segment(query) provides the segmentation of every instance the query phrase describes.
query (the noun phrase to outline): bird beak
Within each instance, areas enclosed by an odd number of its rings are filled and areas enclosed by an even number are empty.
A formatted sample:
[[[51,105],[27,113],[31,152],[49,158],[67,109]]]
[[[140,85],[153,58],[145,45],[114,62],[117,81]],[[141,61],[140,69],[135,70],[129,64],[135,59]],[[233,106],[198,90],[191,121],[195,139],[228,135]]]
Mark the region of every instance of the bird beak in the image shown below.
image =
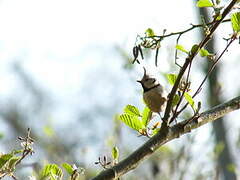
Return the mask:
[[[142,81],[141,80],[137,80],[138,83],[142,84]]]

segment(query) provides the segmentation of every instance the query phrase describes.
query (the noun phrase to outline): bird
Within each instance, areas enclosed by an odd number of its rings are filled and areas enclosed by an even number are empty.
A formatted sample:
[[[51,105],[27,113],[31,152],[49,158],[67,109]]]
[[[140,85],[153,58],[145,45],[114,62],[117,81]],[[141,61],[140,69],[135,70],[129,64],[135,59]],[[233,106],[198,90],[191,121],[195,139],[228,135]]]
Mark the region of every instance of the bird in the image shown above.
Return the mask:
[[[147,107],[153,112],[158,113],[161,117],[160,112],[161,112],[165,110],[167,100],[167,96],[163,86],[161,85],[157,79],[147,73],[145,67],[143,67],[144,71],[144,74],[141,80],[137,80],[141,85],[143,89],[143,99]]]

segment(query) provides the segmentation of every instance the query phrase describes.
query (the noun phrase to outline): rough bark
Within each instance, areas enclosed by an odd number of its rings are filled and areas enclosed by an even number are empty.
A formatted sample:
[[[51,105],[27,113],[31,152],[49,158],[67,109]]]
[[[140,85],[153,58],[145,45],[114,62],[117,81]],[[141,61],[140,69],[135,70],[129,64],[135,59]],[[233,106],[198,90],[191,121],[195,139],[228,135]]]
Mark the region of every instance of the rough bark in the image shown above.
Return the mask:
[[[177,124],[172,127],[166,129],[152,137],[148,141],[126,158],[113,167],[103,171],[98,175],[91,180],[109,180],[116,179],[126,173],[135,168],[145,159],[155,152],[158,148],[166,143],[187,133],[191,132],[191,130],[195,129],[207,123],[212,122],[235,110],[240,109],[240,96],[225,103],[219,105],[209,110],[202,113],[195,117],[181,122]]]

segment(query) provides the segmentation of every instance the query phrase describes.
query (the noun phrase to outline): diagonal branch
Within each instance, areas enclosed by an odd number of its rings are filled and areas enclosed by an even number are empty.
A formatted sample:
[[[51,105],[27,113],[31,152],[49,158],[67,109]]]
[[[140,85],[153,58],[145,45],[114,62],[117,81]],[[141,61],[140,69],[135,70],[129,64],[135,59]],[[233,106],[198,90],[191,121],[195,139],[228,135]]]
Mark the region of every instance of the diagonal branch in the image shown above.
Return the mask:
[[[141,162],[155,152],[159,147],[172,140],[190,132],[195,129],[203,125],[218,119],[231,112],[240,109],[240,96],[239,96],[225,103],[219,105],[194,117],[181,122],[169,128],[167,132],[162,134],[158,133],[150,139],[144,144],[125,159],[120,162],[116,165],[109,169],[103,171],[98,175],[91,180],[112,180],[118,178],[129,171],[136,168]]]
[[[188,57],[186,58],[185,62],[180,70],[180,71],[177,78],[175,83],[168,97],[168,100],[166,108],[163,119],[163,122],[164,126],[168,126],[169,120],[173,100],[174,96],[176,93],[181,80],[186,70],[189,65],[193,60],[198,53],[200,49],[204,47],[212,37],[213,34],[220,24],[231,10],[237,1],[238,0],[232,0],[229,4],[225,9],[222,14],[221,18],[218,21],[216,17],[213,22],[214,22],[207,35],[197,46],[198,47],[195,51],[190,53]]]

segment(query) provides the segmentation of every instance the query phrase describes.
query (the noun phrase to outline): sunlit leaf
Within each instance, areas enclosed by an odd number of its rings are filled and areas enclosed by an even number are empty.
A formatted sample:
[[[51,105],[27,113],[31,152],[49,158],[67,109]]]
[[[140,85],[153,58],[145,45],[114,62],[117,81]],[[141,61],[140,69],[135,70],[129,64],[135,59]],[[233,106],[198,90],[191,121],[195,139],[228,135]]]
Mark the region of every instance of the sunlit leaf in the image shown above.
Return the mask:
[[[145,32],[147,36],[148,37],[155,36],[155,34],[153,30],[154,29],[148,28]]]
[[[177,78],[177,75],[173,74],[168,74],[166,75],[167,77],[168,82],[172,85],[174,85]]]
[[[199,53],[200,53],[200,56],[203,57],[209,56],[210,54],[206,49],[202,48]]]
[[[1,155],[0,158],[0,168],[1,168],[14,156],[11,154],[3,154],[5,155]]]
[[[160,129],[161,128],[157,128],[153,130],[152,135],[154,135],[158,133]]]
[[[181,45],[177,44],[175,48],[176,48],[176,49],[188,54],[189,52]]]
[[[131,105],[127,105],[124,109],[124,111],[125,113],[133,116],[137,116],[140,117],[141,115],[137,107]]]
[[[49,178],[49,180],[61,180],[63,175],[62,170],[55,164],[47,164],[43,169],[40,174],[40,177],[43,178]]]
[[[231,15],[231,17],[232,29],[233,27],[234,32],[239,33],[240,31],[240,12],[238,12]]]
[[[185,98],[190,105],[193,109],[195,112],[196,110],[195,103],[192,97],[191,98],[191,94],[190,96],[186,91],[184,94],[184,96]]]
[[[217,20],[221,20],[222,18],[222,14],[219,14],[216,19]]]
[[[130,114],[123,114],[119,116],[119,119],[125,123],[125,124],[131,128],[136,130],[139,131],[139,130],[144,128],[145,127],[142,122],[138,117],[129,115]]]
[[[69,175],[72,175],[74,171],[73,167],[69,164],[67,163],[63,163],[62,166],[67,172]]]
[[[152,114],[152,112],[146,105],[145,107],[142,114],[142,122],[145,127],[146,127],[151,118]]]
[[[179,95],[175,94],[173,98],[172,105],[172,106],[176,106],[178,103],[180,99]]]
[[[199,8],[206,7],[212,7],[213,5],[213,3],[209,0],[199,0],[197,3],[197,7],[201,7]]]
[[[112,148],[112,157],[115,161],[116,160],[119,158],[119,150],[116,146]]]

